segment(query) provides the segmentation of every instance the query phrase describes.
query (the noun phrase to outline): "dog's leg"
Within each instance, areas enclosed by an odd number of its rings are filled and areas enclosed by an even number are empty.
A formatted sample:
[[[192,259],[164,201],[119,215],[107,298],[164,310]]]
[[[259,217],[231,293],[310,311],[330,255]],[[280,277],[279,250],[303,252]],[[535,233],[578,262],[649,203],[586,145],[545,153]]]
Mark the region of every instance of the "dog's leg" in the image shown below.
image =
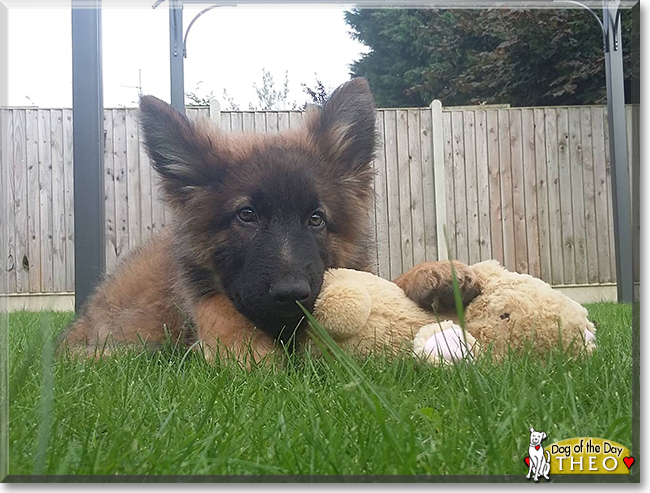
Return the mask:
[[[541,460],[538,456],[537,459],[535,463],[534,477],[533,478],[535,482],[538,482],[539,480],[540,468],[541,470],[542,462]]]
[[[240,313],[226,296],[218,294],[199,301],[194,308],[194,319],[196,326],[197,336],[204,349],[206,360],[213,362],[218,355],[224,357],[234,357],[242,363],[249,369],[253,363],[257,363],[271,354],[274,350],[273,340],[261,330],[256,330],[252,323]]]
[[[454,310],[455,304],[452,271],[450,261],[422,262],[394,280],[395,283],[403,289],[407,296],[424,308],[430,310]],[[467,306],[481,291],[479,280],[470,266],[458,261],[453,261],[453,268],[457,278],[463,306]]]
[[[534,463],[532,457],[531,458],[529,454],[529,470],[527,475],[526,476],[527,479],[530,479],[533,468]]]

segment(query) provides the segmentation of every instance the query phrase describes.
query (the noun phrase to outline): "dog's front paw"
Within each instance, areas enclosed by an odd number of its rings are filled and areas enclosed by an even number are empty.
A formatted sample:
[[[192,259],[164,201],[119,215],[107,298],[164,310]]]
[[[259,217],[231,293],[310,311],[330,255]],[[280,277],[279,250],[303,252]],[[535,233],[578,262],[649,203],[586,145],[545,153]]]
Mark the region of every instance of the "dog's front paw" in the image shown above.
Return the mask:
[[[455,310],[455,299],[452,270],[452,262],[446,261],[439,261],[435,262],[427,262],[419,264],[393,281],[403,289],[407,296],[423,308],[436,311],[441,310]],[[467,306],[481,291],[479,279],[474,272],[472,267],[458,261],[453,261],[453,267],[457,280],[463,307]]]

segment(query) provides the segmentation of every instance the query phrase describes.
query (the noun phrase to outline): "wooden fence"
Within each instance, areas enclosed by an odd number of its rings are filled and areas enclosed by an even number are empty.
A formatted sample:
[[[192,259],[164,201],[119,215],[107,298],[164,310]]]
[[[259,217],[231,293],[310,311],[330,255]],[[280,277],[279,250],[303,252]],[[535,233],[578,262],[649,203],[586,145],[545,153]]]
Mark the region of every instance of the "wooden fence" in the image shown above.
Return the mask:
[[[599,106],[529,108],[444,108],[436,101],[429,108],[381,109],[376,113],[381,142],[375,166],[376,207],[372,216],[377,248],[377,273],[391,279],[420,261],[452,257],[471,263],[490,258],[499,259],[506,267],[538,276],[554,285],[606,284],[615,281],[609,154],[606,108]],[[64,109],[9,108],[0,110],[1,155],[0,180],[0,267],[2,274],[0,293],[70,292],[74,290],[74,248],[72,166],[72,110]],[[131,249],[168,224],[171,217],[160,196],[158,181],[141,144],[136,109],[105,109],[105,182],[107,265],[109,270]],[[210,117],[225,131],[274,132],[301,124],[301,112],[220,112],[215,104],[211,107],[188,108],[189,117]],[[639,163],[639,106],[627,107],[628,152],[631,163]]]

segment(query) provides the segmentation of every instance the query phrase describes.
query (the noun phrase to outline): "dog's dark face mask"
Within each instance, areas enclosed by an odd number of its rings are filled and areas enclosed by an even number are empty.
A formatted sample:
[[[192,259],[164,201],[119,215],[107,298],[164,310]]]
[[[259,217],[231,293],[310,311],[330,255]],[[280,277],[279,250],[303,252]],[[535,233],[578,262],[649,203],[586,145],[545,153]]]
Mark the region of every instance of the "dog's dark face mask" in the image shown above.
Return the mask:
[[[175,252],[183,270],[186,283],[196,298],[222,292],[230,298],[238,310],[258,326],[274,336],[290,337],[302,317],[297,300],[310,310],[320,292],[325,269],[332,267],[371,268],[367,216],[372,206],[372,174],[371,163],[375,145],[374,103],[365,80],[355,79],[340,87],[323,107],[309,109],[302,128],[275,134],[231,135],[190,121],[163,102],[151,97],[141,99],[141,115],[146,144],[154,167],[162,177],[166,198],[174,210]]]

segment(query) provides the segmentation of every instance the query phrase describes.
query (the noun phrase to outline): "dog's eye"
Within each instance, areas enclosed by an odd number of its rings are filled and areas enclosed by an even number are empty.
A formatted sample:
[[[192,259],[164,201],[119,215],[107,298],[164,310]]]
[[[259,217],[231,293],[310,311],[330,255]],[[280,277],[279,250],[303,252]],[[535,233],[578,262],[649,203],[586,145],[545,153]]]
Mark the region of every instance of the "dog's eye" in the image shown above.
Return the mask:
[[[249,207],[245,207],[240,210],[237,215],[238,217],[242,222],[249,223],[257,221],[257,216],[253,209]]]
[[[320,228],[324,226],[325,225],[325,221],[324,214],[319,211],[315,211],[310,217],[308,222],[309,226],[310,226],[314,228]]]

